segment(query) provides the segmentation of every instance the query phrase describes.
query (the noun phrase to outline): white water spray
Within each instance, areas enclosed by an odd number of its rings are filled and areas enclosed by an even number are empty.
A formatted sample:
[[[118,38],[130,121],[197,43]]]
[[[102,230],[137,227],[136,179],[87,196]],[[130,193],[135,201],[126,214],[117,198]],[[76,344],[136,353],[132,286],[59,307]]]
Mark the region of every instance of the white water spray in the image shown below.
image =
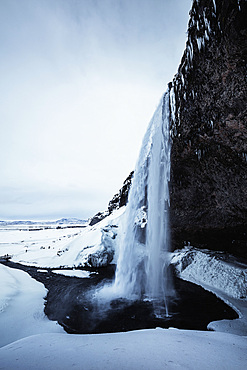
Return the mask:
[[[130,193],[125,215],[122,232],[120,234],[120,247],[115,280],[113,287],[113,291],[120,297],[131,299],[141,299],[146,298],[153,301],[162,302],[166,308],[166,314],[168,314],[166,301],[167,297],[167,253],[169,249],[170,240],[169,235],[169,190],[168,185],[170,177],[170,143],[169,126],[170,120],[169,97],[169,92],[166,92],[161,101],[150,123],[144,138],[136,168]],[[139,219],[146,214],[147,222]]]

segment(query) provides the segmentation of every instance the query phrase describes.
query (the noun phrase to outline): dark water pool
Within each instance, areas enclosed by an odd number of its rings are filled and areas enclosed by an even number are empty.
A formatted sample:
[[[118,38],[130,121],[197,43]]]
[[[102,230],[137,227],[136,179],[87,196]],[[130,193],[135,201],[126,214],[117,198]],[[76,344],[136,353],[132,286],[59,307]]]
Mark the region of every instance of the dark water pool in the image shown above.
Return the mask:
[[[10,261],[5,263],[9,267],[21,269],[29,273],[29,275],[45,285],[48,290],[45,307],[45,313],[49,319],[57,321],[69,333],[99,333],[125,331],[140,329],[160,327],[164,328],[173,327],[181,329],[207,330],[207,325],[212,321],[224,319],[234,319],[239,317],[236,312],[213,294],[194,284],[182,280],[174,276],[174,285],[176,293],[176,297],[172,299],[169,305],[169,317],[157,317],[154,312],[152,303],[145,301],[136,301],[132,302],[120,299],[110,302],[107,306],[103,305],[97,305],[92,298],[93,293],[96,289],[113,280],[116,267],[112,266],[92,271],[90,278],[81,278],[71,277],[55,274],[50,270],[46,272],[38,272],[36,268],[20,265]]]

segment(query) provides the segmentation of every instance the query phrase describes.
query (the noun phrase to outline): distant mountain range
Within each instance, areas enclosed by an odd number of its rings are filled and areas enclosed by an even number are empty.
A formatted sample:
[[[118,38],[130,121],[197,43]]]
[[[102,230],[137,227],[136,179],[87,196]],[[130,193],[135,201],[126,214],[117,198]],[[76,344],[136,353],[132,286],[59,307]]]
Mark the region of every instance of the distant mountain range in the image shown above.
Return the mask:
[[[76,218],[61,218],[61,219],[53,221],[31,221],[27,220],[17,221],[0,221],[0,226],[15,225],[65,225],[63,224],[70,225],[86,225],[88,222],[88,220],[83,220]]]

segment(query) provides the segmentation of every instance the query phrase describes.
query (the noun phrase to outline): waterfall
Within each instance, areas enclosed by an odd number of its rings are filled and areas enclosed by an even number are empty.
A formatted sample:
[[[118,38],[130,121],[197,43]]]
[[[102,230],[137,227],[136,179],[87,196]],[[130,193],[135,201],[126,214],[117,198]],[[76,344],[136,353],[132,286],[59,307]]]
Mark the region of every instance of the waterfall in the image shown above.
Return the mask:
[[[170,144],[169,125],[170,121],[169,92],[167,91],[162,98],[149,125],[143,141],[133,180],[120,236],[119,254],[114,285],[113,290],[121,297],[129,299],[146,299],[159,302],[163,302],[168,314],[166,300],[168,295],[167,276],[167,254],[170,242],[169,233],[169,189],[168,185],[170,177]]]

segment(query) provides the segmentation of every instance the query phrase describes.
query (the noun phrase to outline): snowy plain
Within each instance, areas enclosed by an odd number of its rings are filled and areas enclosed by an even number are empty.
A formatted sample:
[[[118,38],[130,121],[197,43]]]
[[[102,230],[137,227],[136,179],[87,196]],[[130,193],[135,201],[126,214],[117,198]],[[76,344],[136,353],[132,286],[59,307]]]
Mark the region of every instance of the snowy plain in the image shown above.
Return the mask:
[[[170,329],[154,329],[134,331],[125,333],[80,335],[66,334],[60,326],[46,318],[44,314],[44,299],[47,291],[42,284],[33,279],[25,272],[0,265],[0,331],[1,335],[0,362],[0,369],[66,369],[70,368],[81,369],[173,369],[177,368],[196,369],[247,369],[247,302],[245,294],[246,290],[246,265],[240,265],[234,261],[228,262],[204,252],[197,251],[190,248],[172,254],[172,261],[181,277],[186,280],[192,281],[213,292],[236,309],[240,317],[236,320],[224,320],[210,323],[208,327],[213,331],[202,331]],[[115,248],[117,239],[116,232],[122,210],[92,227],[81,228],[48,229],[32,231],[13,229],[0,231],[0,255],[11,254],[13,261],[37,267],[44,271],[45,267],[55,269],[61,266],[73,268],[88,261],[88,251],[95,253],[103,250],[110,241],[110,249]],[[82,278],[89,278],[85,270],[57,270],[65,274],[80,274]],[[193,258],[185,258],[193,251]]]

